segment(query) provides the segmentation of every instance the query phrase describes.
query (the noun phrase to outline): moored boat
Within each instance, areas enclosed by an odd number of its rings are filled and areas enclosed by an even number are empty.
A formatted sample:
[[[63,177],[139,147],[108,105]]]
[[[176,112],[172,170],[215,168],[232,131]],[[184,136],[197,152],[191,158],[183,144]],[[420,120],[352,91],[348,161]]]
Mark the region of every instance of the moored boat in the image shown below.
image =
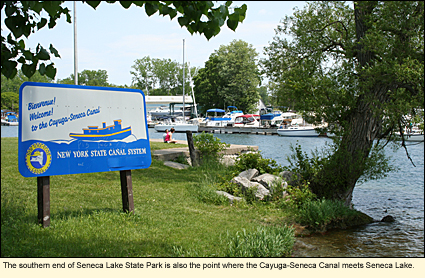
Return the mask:
[[[303,126],[293,125],[295,126],[290,125],[292,126],[288,126],[285,128],[278,128],[277,131],[278,135],[282,136],[293,137],[318,137],[319,133],[316,131],[314,126]]]
[[[199,122],[190,120],[186,122],[185,122],[182,117],[172,117],[174,118],[169,118],[164,120],[163,123],[157,124],[155,125],[154,129],[158,132],[165,132],[166,129],[171,130],[171,128],[174,128],[176,132],[183,132],[190,131],[195,133],[198,132],[198,123]]]
[[[235,118],[234,127],[260,127],[260,115],[249,114],[238,116]]]

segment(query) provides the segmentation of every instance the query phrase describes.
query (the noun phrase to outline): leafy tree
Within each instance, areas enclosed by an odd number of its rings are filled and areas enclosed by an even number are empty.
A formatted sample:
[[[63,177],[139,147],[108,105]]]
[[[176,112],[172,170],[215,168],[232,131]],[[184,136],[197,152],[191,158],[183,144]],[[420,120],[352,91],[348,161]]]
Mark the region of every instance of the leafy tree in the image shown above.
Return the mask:
[[[132,80],[132,86],[144,90],[147,94],[156,95],[182,95],[183,69],[183,65],[170,59],[159,59],[146,56],[141,59],[137,59],[132,67],[133,71],[129,71],[133,75]],[[185,83],[185,93],[190,94],[190,87],[188,75],[188,70],[190,70],[192,75],[196,72],[196,67],[190,68],[186,62],[185,67],[186,74]]]
[[[13,78],[16,74],[20,65],[25,76],[30,77],[37,71],[42,75],[46,75],[53,79],[56,75],[56,69],[53,62],[49,62],[52,55],[61,58],[58,52],[51,43],[48,49],[38,44],[34,52],[26,47],[24,39],[47,25],[50,29],[55,27],[57,21],[62,15],[66,16],[67,23],[71,23],[70,9],[62,7],[64,1],[1,1],[1,8],[5,13],[5,26],[11,32],[6,36],[1,36],[1,73],[8,78]],[[244,20],[247,8],[245,4],[240,7],[231,8],[232,1],[228,1],[214,8],[214,3],[210,1],[120,1],[121,6],[127,9],[133,4],[139,7],[144,7],[147,15],[151,16],[157,12],[163,16],[169,16],[171,20],[176,17],[181,27],[185,26],[191,34],[196,33],[203,34],[208,40],[219,33],[222,26],[226,23],[230,29],[235,30],[240,22]],[[102,1],[82,1],[95,9]],[[107,3],[114,3],[117,1],[107,1]]]
[[[360,1],[351,6],[344,2],[324,1],[322,2],[309,2],[303,10],[296,10],[292,16],[285,17],[275,31],[277,35],[264,52],[269,57],[262,61],[264,70],[269,78],[277,84],[280,101],[289,100],[310,122],[319,123],[323,120],[329,123],[328,131],[336,134],[334,145],[320,162],[316,163],[318,170],[311,179],[310,184],[312,191],[320,197],[344,200],[346,205],[350,204],[353,190],[357,181],[361,178],[379,178],[392,168],[388,164],[388,158],[382,155],[383,138],[390,138],[395,131],[403,132],[409,120],[409,116],[415,116],[418,109],[424,109],[424,4],[420,1]]]
[[[16,111],[19,107],[19,94],[18,94],[14,92],[3,92],[2,90],[1,95],[1,109],[6,109]]]
[[[12,79],[10,79],[6,78],[2,73],[1,78],[1,92],[13,92],[17,94],[19,94],[19,89],[22,84],[23,83],[27,81],[35,82],[50,83],[54,80],[46,76],[42,76],[40,73],[36,72],[33,76],[29,78],[25,76],[21,70],[18,70],[17,75]]]
[[[234,105],[245,112],[251,112],[260,98],[257,89],[261,82],[256,58],[258,54],[252,46],[241,40],[234,40],[227,46],[220,46],[219,50],[210,55],[209,59],[205,64],[205,68],[199,70],[198,74],[194,79],[195,89],[195,96],[198,103],[206,109],[214,107],[217,108],[224,108],[230,105]]]
[[[78,85],[95,86],[103,86],[105,87],[112,86],[108,83],[107,78],[108,80],[108,75],[106,70],[100,70],[100,69],[96,71],[94,70],[84,70],[80,73],[78,73]],[[61,80],[57,80],[59,84],[75,84],[75,81],[74,74],[71,74],[70,77]]]
[[[134,66],[133,64],[131,68],[135,71],[129,71],[132,75],[132,85],[144,91],[149,95],[149,93],[154,87],[157,82],[157,78],[154,73],[153,68],[153,63],[152,59],[148,56],[141,58],[134,61]]]

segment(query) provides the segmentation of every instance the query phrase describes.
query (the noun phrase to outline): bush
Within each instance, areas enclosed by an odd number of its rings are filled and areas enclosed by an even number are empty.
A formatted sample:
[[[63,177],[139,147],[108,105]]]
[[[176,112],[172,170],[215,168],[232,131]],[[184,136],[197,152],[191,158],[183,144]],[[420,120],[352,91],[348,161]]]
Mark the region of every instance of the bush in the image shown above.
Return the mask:
[[[200,134],[194,135],[193,138],[194,146],[200,153],[202,160],[207,159],[212,159],[216,161],[214,162],[217,162],[221,156],[221,152],[230,146],[230,145],[223,142],[218,138],[213,136],[213,134],[203,132]]]
[[[287,257],[291,255],[294,242],[294,229],[286,226],[282,227],[271,227],[265,226],[263,227],[259,227],[256,231],[249,233],[244,229],[242,233],[236,232],[235,236],[227,235],[228,240],[227,244],[228,248],[225,255],[227,257]]]
[[[334,200],[323,199],[321,200],[311,200],[304,203],[302,205],[297,212],[295,218],[296,222],[302,225],[307,226],[307,228],[312,230],[322,232],[335,227],[339,227],[350,226],[351,221],[352,221],[356,218],[361,216],[361,213],[355,210],[346,207],[342,201]]]
[[[250,169],[257,169],[260,174],[268,173],[272,174],[276,174],[282,171],[283,169],[275,160],[263,158],[260,152],[251,152],[249,153],[241,154],[235,163],[234,167],[235,171],[240,172]]]
[[[298,186],[292,186],[288,185],[286,189],[287,194],[288,194],[284,199],[284,205],[292,209],[297,209],[305,203],[313,201],[316,197],[317,196],[313,193],[312,193],[306,181]]]

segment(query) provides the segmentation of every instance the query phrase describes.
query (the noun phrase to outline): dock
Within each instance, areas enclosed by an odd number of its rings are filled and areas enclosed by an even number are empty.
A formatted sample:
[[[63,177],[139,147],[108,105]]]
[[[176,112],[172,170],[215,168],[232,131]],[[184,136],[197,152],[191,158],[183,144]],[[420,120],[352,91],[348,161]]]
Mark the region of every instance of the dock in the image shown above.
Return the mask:
[[[213,133],[224,134],[247,134],[274,135],[278,135],[277,130],[277,128],[254,127],[228,127],[230,126],[224,127],[213,127],[199,126],[198,131],[199,132]]]
[[[188,147],[178,147],[180,148],[175,148],[156,150],[152,152],[153,157],[158,160],[165,161],[173,160],[177,158],[182,155],[188,158],[190,155]],[[229,148],[225,149],[223,152],[224,155],[232,155],[239,154],[243,152],[247,152],[251,150],[258,151],[258,146],[239,145],[231,144]],[[178,144],[182,144],[187,145],[187,141],[183,140],[176,140]],[[163,142],[163,139],[150,139],[151,142]]]

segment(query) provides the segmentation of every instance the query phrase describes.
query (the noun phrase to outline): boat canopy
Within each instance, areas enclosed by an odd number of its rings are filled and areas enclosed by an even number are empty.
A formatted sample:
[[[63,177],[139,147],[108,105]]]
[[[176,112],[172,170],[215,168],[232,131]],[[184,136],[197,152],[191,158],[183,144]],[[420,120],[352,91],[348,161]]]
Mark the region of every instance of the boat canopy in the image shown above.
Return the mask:
[[[226,111],[222,109],[218,109],[214,108],[213,109],[209,109],[206,111],[210,113],[213,112],[225,113]]]
[[[276,116],[277,116],[276,114],[268,113],[269,114],[264,114],[260,116],[260,119],[263,120],[271,120]]]

